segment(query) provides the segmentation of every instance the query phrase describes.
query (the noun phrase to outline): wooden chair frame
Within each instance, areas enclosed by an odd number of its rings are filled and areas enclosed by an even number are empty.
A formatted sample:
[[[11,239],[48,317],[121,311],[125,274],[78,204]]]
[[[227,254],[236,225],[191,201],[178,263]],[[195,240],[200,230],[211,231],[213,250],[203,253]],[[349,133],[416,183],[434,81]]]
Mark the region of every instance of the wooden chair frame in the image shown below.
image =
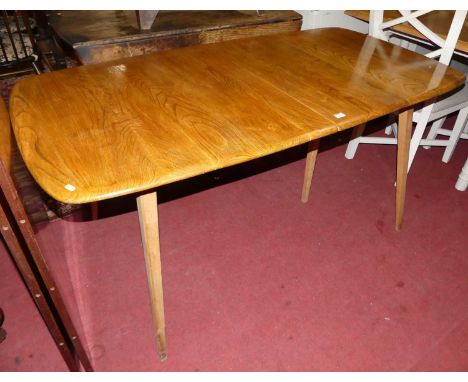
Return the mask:
[[[0,215],[0,223],[2,227],[2,234],[24,280],[58,348],[71,371],[79,371],[78,360],[82,365],[85,371],[94,371],[86,353],[56,284],[48,268],[37,241],[32,227],[12,181],[2,161],[0,161],[0,187],[7,205],[1,208]],[[20,243],[22,237],[31,256],[26,255]],[[16,222],[12,224],[7,217],[7,209]],[[65,334],[60,329],[61,324],[65,328]],[[42,290],[41,283],[45,286],[46,290]],[[50,298],[52,306],[48,304]]]
[[[57,347],[68,367],[70,371],[79,371],[79,367],[72,348],[60,328],[60,325],[52,309],[47,300],[47,296],[42,289],[33,270],[30,265],[16,234],[13,225],[10,224],[3,206],[0,206],[0,220],[2,236],[27,287]]]

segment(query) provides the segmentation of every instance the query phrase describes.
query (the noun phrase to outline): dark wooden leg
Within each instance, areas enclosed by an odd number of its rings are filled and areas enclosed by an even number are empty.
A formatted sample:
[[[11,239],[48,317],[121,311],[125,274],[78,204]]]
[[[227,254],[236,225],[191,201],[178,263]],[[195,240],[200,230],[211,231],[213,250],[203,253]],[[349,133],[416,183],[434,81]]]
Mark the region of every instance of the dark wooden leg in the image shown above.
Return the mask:
[[[311,183],[313,176],[315,165],[319,144],[319,138],[310,142],[309,143],[307,153],[305,171],[304,176],[304,180],[301,199],[302,202],[305,203],[308,201],[310,191]]]
[[[409,109],[399,114],[398,129],[397,177],[396,188],[396,224],[395,226],[397,231],[401,230],[403,218],[406,187],[410,142],[411,138],[412,126],[413,109]]]
[[[146,265],[147,277],[150,294],[156,343],[158,348],[159,357],[163,361],[167,359],[163,294],[159,238],[157,203],[157,195],[155,191],[138,197],[137,202],[140,227],[144,251]]]

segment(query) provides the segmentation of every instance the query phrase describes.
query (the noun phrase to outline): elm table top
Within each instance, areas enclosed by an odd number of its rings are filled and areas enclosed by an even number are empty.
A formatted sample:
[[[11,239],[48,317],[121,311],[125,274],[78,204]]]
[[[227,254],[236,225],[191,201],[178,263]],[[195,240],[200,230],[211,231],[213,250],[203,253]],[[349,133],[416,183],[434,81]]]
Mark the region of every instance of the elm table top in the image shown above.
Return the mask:
[[[18,82],[11,95],[11,113],[13,129],[23,158],[32,175],[44,190],[58,200],[69,203],[80,203],[96,201],[145,190],[260,157],[347,129],[380,116],[407,108],[455,89],[464,83],[466,77],[458,71],[417,54],[365,35],[342,29],[329,28],[300,32],[294,32],[195,46],[58,71],[27,78]]]

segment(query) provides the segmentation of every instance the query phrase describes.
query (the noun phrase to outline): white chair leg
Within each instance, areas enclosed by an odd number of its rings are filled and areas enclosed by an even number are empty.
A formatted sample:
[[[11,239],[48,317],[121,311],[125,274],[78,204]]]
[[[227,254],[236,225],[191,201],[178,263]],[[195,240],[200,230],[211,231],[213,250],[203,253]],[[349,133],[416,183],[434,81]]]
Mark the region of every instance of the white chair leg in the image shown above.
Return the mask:
[[[393,120],[391,115],[389,115],[387,121],[387,126],[385,129],[385,133],[386,135],[390,135],[392,132],[396,139],[398,136],[398,134],[397,123],[395,122],[392,123]]]
[[[422,110],[417,123],[411,140],[410,147],[408,166],[408,172],[410,169],[413,161],[417,150],[419,146],[432,110],[434,103],[424,107]]]
[[[427,137],[428,141],[430,138],[430,140],[435,139],[438,133],[438,131],[442,126],[444,123],[446,119],[446,117],[443,117],[433,122],[430,130]],[[423,146],[426,149],[428,149],[432,146],[428,146],[427,145]]]
[[[353,128],[352,136],[350,141],[348,144],[345,156],[348,159],[353,159],[357,150],[359,144],[360,138],[364,130],[365,126],[365,124],[361,124]]]
[[[386,121],[387,126],[385,129],[385,133],[386,135],[390,135],[392,132],[395,138],[399,137],[398,136],[398,134],[397,123],[395,122],[395,118],[394,114],[389,114],[387,117],[387,123]]]
[[[397,123],[393,123],[389,126],[391,127],[391,131],[392,131],[396,139],[397,137],[398,139],[398,134]]]
[[[465,191],[468,187],[468,157],[459,175],[458,179],[456,183],[455,188],[460,191]]]
[[[468,107],[463,108],[465,109],[460,110],[455,123],[446,148],[443,155],[442,161],[446,163],[450,160],[454,150],[463,131],[467,121],[468,113]]]

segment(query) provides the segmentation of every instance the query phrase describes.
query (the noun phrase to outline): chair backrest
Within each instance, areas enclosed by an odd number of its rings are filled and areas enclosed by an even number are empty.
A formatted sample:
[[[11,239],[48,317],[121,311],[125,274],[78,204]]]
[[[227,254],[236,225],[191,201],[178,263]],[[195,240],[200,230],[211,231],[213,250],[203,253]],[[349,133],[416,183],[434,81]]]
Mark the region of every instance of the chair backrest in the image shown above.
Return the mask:
[[[384,10],[375,10],[370,11],[369,26],[369,35],[388,41],[389,39],[386,31],[398,25],[407,23],[414,28],[416,34],[419,34],[432,45],[437,48],[425,55],[430,58],[439,57],[439,62],[448,66],[452,57],[468,11],[458,10],[453,12],[453,17],[450,23],[446,36],[442,36],[421,21],[421,17],[431,12],[437,12],[439,11],[416,10],[418,11],[400,10],[398,16],[392,19],[384,18]],[[391,30],[395,33],[394,29]]]
[[[34,28],[34,20],[28,17],[27,11],[0,11],[0,67],[9,69],[16,68],[20,65],[36,61],[38,57],[37,52],[37,46],[32,29]]]

